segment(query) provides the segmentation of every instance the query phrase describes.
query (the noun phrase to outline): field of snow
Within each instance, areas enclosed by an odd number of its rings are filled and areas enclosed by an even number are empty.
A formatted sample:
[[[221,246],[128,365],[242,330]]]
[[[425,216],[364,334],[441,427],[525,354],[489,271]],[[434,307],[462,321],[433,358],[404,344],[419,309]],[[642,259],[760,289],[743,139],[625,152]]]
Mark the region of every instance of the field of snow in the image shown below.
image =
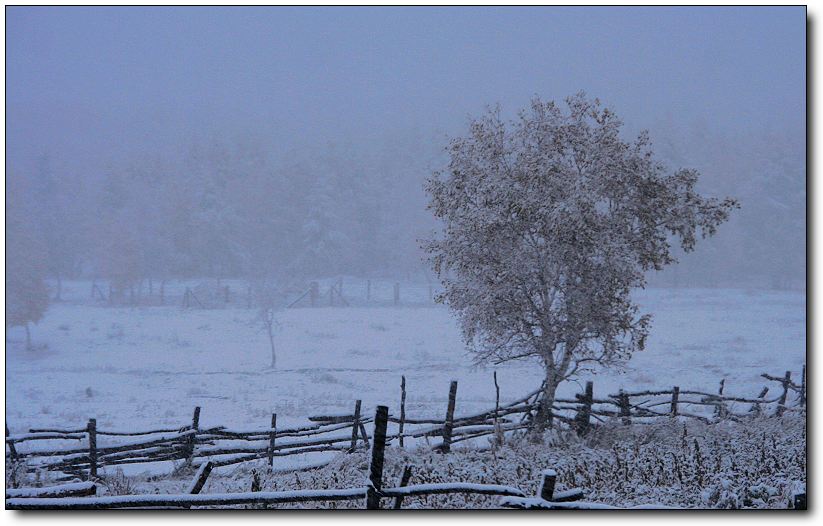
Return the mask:
[[[457,325],[446,308],[422,303],[412,306],[365,306],[286,309],[279,314],[277,334],[278,370],[267,370],[271,352],[255,311],[238,307],[208,310],[184,310],[179,307],[112,307],[66,303],[53,304],[32,333],[37,350],[25,351],[23,331],[17,328],[7,331],[6,370],[6,418],[13,433],[33,427],[82,427],[89,417],[97,417],[98,427],[110,430],[139,430],[189,423],[193,407],[202,406],[201,426],[222,425],[247,428],[267,428],[271,412],[277,412],[279,424],[303,423],[309,414],[350,412],[356,399],[363,399],[364,413],[371,414],[375,405],[386,404],[395,412],[399,406],[401,374],[407,378],[409,417],[444,416],[450,379],[458,379],[457,414],[494,407],[493,371],[497,369],[503,402],[515,399],[540,386],[540,371],[527,362],[490,367],[474,367],[462,344]],[[637,294],[643,311],[655,314],[647,351],[636,355],[624,372],[604,372],[594,377],[596,397],[625,389],[667,387],[715,389],[722,378],[726,378],[726,393],[754,396],[766,382],[758,376],[764,372],[777,375],[788,369],[797,375],[805,361],[806,332],[805,295],[801,292],[659,289]],[[578,392],[580,385],[568,384],[560,393]]]

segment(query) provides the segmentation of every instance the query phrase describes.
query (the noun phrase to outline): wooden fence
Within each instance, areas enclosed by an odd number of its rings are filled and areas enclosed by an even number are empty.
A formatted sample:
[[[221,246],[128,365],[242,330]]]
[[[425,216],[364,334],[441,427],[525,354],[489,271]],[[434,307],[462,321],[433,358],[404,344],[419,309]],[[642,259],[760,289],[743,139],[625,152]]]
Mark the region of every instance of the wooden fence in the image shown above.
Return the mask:
[[[151,494],[106,496],[96,497],[96,486],[91,483],[79,483],[48,488],[11,489],[6,491],[6,509],[38,510],[51,509],[74,510],[132,508],[179,508],[186,509],[196,506],[215,508],[242,505],[262,506],[300,502],[354,500],[361,500],[366,509],[382,509],[388,498],[393,500],[393,509],[401,509],[404,498],[440,494],[475,494],[499,497],[498,506],[525,509],[618,509],[614,506],[583,501],[584,492],[579,489],[556,491],[556,472],[551,469],[543,470],[536,495],[529,497],[517,488],[501,485],[466,483],[444,483],[408,485],[411,471],[407,465],[399,487],[383,488],[383,469],[389,419],[388,406],[378,406],[375,413],[373,434],[367,484],[363,487],[338,489],[261,492],[258,484],[253,480],[251,492],[204,494],[200,493],[213,467],[212,462],[206,462],[198,471],[185,494],[163,495]],[[796,509],[806,509],[806,493],[795,495],[793,503]],[[638,509],[665,508],[652,504],[634,507]]]
[[[176,306],[186,309],[256,308],[260,306],[260,299],[254,285],[243,279],[196,279],[188,280],[147,278],[126,287],[116,288],[106,280],[82,281],[63,281],[60,302],[75,304],[118,306]],[[440,289],[433,282],[409,278],[404,280],[372,278],[366,279],[337,277],[313,282],[284,291],[282,307],[291,308],[304,307],[391,306],[414,306],[431,305]]]
[[[393,509],[400,509],[405,498],[424,495],[466,493],[526,499],[526,495],[519,489],[500,485],[464,483],[451,483],[408,485],[410,469],[406,468],[400,487],[383,488],[383,468],[389,418],[388,407],[378,406],[375,413],[374,426],[367,485],[363,487],[341,489],[264,492],[257,491],[234,493],[199,494],[214,465],[210,461],[201,466],[192,482],[188,493],[172,495],[126,495],[95,497],[96,487],[89,483],[72,484],[45,489],[6,490],[6,509],[32,510],[55,509],[67,510],[133,508],[189,508],[193,506],[219,507],[242,505],[264,505],[317,501],[362,500],[366,509],[380,509],[385,499],[393,499]],[[583,492],[579,490],[555,493],[556,474],[552,469],[543,472],[538,495],[534,497],[543,503],[576,501],[583,497]],[[507,502],[508,506],[517,507],[517,502]],[[357,430],[359,426],[352,424],[353,429]]]
[[[297,427],[279,427],[274,413],[269,427],[251,430],[228,429],[224,427],[200,428],[200,407],[194,409],[191,423],[175,429],[168,428],[145,431],[109,431],[97,428],[96,419],[90,419],[85,427],[73,429],[30,429],[28,433],[11,435],[6,427],[6,461],[21,463],[27,471],[45,470],[57,473],[55,480],[96,479],[102,467],[175,461],[198,467],[208,463],[214,467],[265,459],[271,467],[276,457],[312,453],[345,453],[370,448],[370,442],[379,439],[402,446],[425,443],[446,454],[457,443],[489,436],[499,439],[506,434],[529,428],[541,402],[541,388],[513,402],[501,405],[499,401],[499,386],[495,375],[496,403],[494,408],[475,414],[456,416],[457,382],[453,381],[449,387],[447,407],[443,418],[409,418],[406,412],[406,379],[402,376],[399,413],[386,415],[388,425],[385,437],[369,436],[365,426],[373,420],[361,414],[361,401],[356,401],[352,413],[339,415],[316,415],[308,418],[310,424]],[[786,410],[806,409],[806,378],[804,365],[801,382],[795,383],[788,371],[781,377],[763,374],[763,378],[781,385],[775,397],[767,397],[770,388],[764,387],[755,399],[724,394],[724,380],[715,393],[673,387],[669,390],[625,392],[596,397],[593,382],[587,382],[584,392],[571,399],[558,398],[554,401],[552,415],[555,423],[573,428],[582,436],[598,425],[610,422],[626,425],[647,424],[663,418],[694,419],[709,423],[724,419],[738,420],[760,415],[782,416]]]

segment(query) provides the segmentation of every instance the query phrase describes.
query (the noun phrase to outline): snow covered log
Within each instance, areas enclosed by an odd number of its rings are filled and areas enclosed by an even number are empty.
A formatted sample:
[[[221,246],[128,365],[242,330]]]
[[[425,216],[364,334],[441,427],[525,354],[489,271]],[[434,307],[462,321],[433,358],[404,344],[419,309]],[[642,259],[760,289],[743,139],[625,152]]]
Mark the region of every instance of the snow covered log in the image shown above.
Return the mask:
[[[79,482],[75,483],[37,488],[7,488],[5,493],[7,499],[12,498],[56,498],[75,497],[92,496],[96,494],[96,485],[91,482]]]
[[[491,495],[512,496],[526,496],[523,492],[517,488],[500,485],[468,483],[437,483],[413,485],[402,487],[384,489],[380,491],[382,497],[405,497],[438,494],[463,493]]]
[[[39,510],[52,509],[75,510],[132,508],[205,506],[223,506],[249,504],[271,504],[297,502],[341,500],[353,500],[363,498],[366,493],[366,488],[319,490],[307,490],[276,492],[253,492],[206,494],[193,494],[159,495],[155,494],[76,498],[6,498],[6,509],[29,510]]]

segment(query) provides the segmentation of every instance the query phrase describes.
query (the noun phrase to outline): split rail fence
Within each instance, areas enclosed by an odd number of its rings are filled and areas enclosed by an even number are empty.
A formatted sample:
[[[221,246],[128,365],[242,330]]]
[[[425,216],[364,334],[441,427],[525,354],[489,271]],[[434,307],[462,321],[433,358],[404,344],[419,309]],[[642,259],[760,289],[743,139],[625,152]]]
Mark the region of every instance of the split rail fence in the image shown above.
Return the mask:
[[[401,509],[404,498],[441,494],[470,494],[496,496],[500,507],[524,509],[618,509],[613,506],[582,500],[586,494],[580,489],[556,491],[557,473],[551,469],[542,471],[536,495],[530,497],[518,488],[500,485],[465,483],[444,483],[408,485],[412,469],[406,465],[399,487],[383,488],[383,469],[389,419],[388,407],[379,405],[376,409],[367,484],[363,487],[338,489],[261,492],[254,484],[251,492],[200,494],[214,466],[210,460],[201,466],[185,494],[165,495],[150,494],[105,496],[96,497],[96,485],[90,482],[43,488],[14,489],[6,491],[6,509],[31,510],[55,509],[68,510],[135,508],[179,508],[186,509],[196,506],[215,508],[242,505],[260,507],[280,504],[325,501],[360,500],[366,509],[383,509],[387,499],[393,499],[393,509]],[[805,494],[795,495],[794,508],[805,509]],[[664,508],[658,505],[636,506],[643,509]]]
[[[73,429],[33,428],[28,433],[10,434],[6,425],[6,460],[28,472],[53,471],[55,481],[92,480],[105,476],[103,468],[128,464],[144,464],[172,461],[198,468],[207,463],[214,467],[265,459],[271,468],[278,457],[315,453],[347,453],[369,448],[375,437],[367,434],[366,426],[374,420],[362,414],[359,399],[350,414],[310,416],[307,426],[278,427],[276,414],[272,414],[269,427],[253,430],[231,429],[220,427],[200,428],[200,407],[194,409],[191,423],[181,427],[138,431],[111,431],[97,428],[96,419],[90,419],[85,426]],[[806,410],[806,375],[804,366],[800,382],[795,382],[788,371],[782,377],[763,374],[763,379],[779,384],[777,392],[769,398],[770,388],[764,387],[756,398],[725,395],[725,380],[714,393],[674,387],[668,390],[625,392],[595,397],[593,382],[588,382],[583,392],[570,399],[559,398],[554,401],[552,415],[554,422],[572,428],[582,435],[599,425],[611,422],[626,425],[648,424],[663,418],[694,419],[709,423],[725,419],[740,420],[760,415],[781,416],[787,411]],[[445,418],[409,418],[406,413],[406,379],[402,377],[399,413],[386,415],[388,428],[385,441],[401,446],[425,443],[446,454],[455,443],[491,436],[498,440],[504,435],[529,428],[541,403],[541,388],[513,402],[500,405],[499,386],[495,372],[496,403],[494,408],[476,414],[456,416],[457,381],[451,382]],[[306,469],[313,469],[324,464],[315,464]]]

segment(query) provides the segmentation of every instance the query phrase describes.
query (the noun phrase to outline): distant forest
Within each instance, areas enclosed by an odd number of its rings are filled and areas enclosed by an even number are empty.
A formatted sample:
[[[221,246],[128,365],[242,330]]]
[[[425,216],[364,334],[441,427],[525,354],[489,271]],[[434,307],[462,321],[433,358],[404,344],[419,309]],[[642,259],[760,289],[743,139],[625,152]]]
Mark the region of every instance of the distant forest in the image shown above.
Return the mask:
[[[45,151],[27,174],[9,165],[7,172],[7,231],[30,238],[38,248],[29,254],[51,279],[96,278],[124,287],[146,278],[162,279],[190,277],[304,279],[338,275],[422,275],[425,268],[417,241],[438,227],[427,209],[423,185],[432,172],[443,167],[448,139],[413,134],[363,148],[328,144],[280,156],[261,140],[218,140],[193,144],[174,153],[121,161],[93,173],[78,173]],[[743,206],[723,229],[676,265],[650,278],[651,286],[805,288],[806,187],[805,138],[762,132],[730,137],[704,127],[663,126],[651,132],[655,154],[671,169],[691,167],[701,171],[700,190],[708,195],[736,197]]]

